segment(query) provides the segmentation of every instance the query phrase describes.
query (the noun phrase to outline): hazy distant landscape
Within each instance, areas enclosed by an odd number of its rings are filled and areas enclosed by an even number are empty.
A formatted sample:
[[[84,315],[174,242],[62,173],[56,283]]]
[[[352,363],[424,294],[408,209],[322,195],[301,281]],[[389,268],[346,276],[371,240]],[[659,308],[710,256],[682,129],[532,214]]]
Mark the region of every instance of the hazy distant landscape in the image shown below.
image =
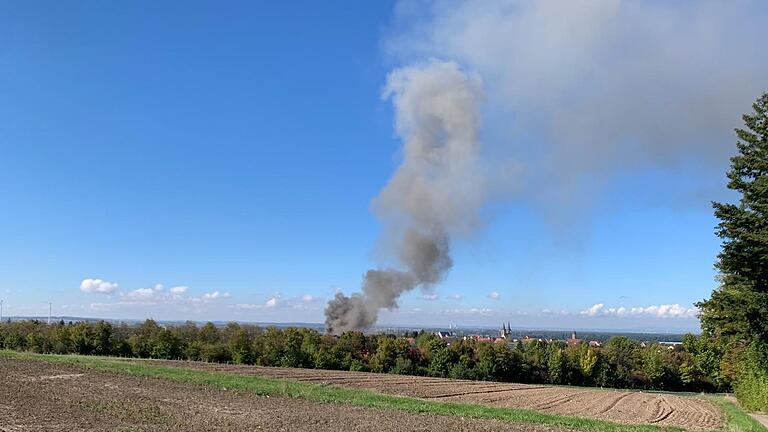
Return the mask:
[[[624,336],[639,341],[654,341],[677,342],[682,341],[683,333],[671,331],[646,331],[638,330],[628,331],[604,329],[584,329],[580,328],[566,329],[516,328],[512,327],[509,332],[513,337],[520,338],[525,337],[564,340],[571,336],[572,332],[577,331],[581,337],[588,340],[593,339],[604,341],[613,336]],[[367,330],[371,333],[400,333],[424,331],[429,333],[438,332],[453,332],[459,335],[498,335],[499,329],[493,326],[435,327],[403,324],[396,326],[374,326]],[[105,321],[116,325],[125,324],[139,324],[144,320],[136,319],[113,319],[61,316],[51,316],[52,323],[62,321],[69,323],[85,322],[94,323]],[[289,322],[241,322],[236,323],[258,326],[263,328],[272,327],[280,328],[299,327],[321,331],[325,330],[325,325],[321,323]],[[47,322],[48,317],[38,316],[13,316],[4,318],[8,321],[20,321],[31,320],[43,322]],[[181,325],[188,321],[176,321],[156,320],[159,325]],[[217,326],[222,327],[227,325],[229,321],[210,321]],[[204,325],[207,321],[192,321],[198,325]]]

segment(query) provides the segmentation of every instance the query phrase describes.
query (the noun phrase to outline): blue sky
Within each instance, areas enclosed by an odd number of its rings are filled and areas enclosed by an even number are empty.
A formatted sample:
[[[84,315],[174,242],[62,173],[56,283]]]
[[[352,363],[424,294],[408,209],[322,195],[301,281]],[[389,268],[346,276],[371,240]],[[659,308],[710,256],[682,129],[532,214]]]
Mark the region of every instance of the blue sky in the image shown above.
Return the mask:
[[[507,3],[267,2],[104,3],[7,2],[0,6],[0,285],[6,315],[44,315],[51,300],[55,314],[93,317],[323,322],[323,304],[337,292],[357,292],[363,272],[382,263],[379,224],[369,205],[399,165],[401,143],[393,129],[393,107],[380,96],[390,70],[436,58],[458,63],[464,71],[481,76],[485,93],[481,123],[484,156],[508,174],[498,195],[483,208],[483,228],[452,243],[454,266],[444,284],[404,294],[399,309],[382,313],[382,324],[494,324],[506,320],[517,326],[676,330],[698,328],[693,305],[716,286],[713,264],[719,248],[709,201],[734,198],[724,191],[724,171],[735,141],[732,130],[755,97],[768,88],[768,63],[755,43],[765,38],[766,5],[759,3],[682,3],[678,4],[595,2],[583,7]]]

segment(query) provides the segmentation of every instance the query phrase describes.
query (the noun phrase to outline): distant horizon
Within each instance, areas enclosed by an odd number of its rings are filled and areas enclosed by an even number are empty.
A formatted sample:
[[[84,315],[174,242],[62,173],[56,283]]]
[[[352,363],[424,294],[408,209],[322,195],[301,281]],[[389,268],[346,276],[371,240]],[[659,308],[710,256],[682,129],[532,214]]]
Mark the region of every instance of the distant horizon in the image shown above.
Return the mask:
[[[96,321],[141,323],[149,319],[162,323],[177,323],[192,322],[196,324],[211,322],[216,323],[224,323],[235,322],[239,324],[289,326],[294,325],[315,328],[325,328],[325,323],[321,322],[287,321],[280,322],[264,321],[249,321],[220,319],[206,320],[184,319],[164,319],[151,317],[141,318],[117,318],[61,315],[51,315],[51,321]],[[581,332],[608,333],[645,334],[669,334],[680,335],[688,333],[700,334],[702,330],[680,328],[676,329],[666,328],[620,329],[577,327],[548,327],[517,325],[513,325],[508,328],[517,331]],[[448,325],[404,324],[399,323],[395,324],[379,323],[368,330],[395,329],[422,329],[457,330],[471,329],[498,330],[504,322],[497,326],[491,325],[461,325],[455,324],[453,328]],[[48,316],[27,315],[19,315],[7,316],[3,315],[3,320],[28,320],[47,321]]]

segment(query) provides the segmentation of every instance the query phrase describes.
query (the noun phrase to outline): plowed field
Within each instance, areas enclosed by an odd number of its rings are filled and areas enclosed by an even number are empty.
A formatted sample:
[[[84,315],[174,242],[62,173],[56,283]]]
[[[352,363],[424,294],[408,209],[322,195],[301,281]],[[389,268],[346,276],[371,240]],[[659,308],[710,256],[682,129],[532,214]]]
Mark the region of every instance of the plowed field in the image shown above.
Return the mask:
[[[487,382],[355,372],[225,365],[189,362],[161,362],[162,364],[261,376],[374,390],[382,393],[415,397],[426,399],[479,404],[494,407],[509,407],[530,409],[550,413],[599,419],[628,424],[654,424],[664,426],[675,426],[693,430],[718,429],[722,422],[720,410],[709,401],[693,397],[662,393],[532,385]]]
[[[84,431],[187,431],[282,431],[327,432],[344,431],[401,432],[405,431],[530,432],[567,432],[562,429],[532,424],[515,424],[502,421],[399,411],[386,411],[340,404],[313,402],[297,398],[264,397],[248,392],[239,392],[186,384],[159,378],[149,378],[119,373],[101,372],[76,366],[56,365],[38,361],[0,359],[0,432],[54,431],[59,432]]]

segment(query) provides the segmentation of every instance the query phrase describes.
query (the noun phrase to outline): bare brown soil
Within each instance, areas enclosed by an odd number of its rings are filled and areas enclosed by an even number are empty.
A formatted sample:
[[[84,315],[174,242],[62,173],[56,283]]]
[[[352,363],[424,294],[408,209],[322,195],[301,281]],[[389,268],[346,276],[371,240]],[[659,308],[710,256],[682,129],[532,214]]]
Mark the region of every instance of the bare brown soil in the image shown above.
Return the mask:
[[[260,397],[251,393],[220,390],[184,384],[167,380],[96,371],[74,366],[54,365],[42,362],[0,359],[0,431],[209,431],[370,431],[383,432],[422,431],[487,431],[564,432],[558,429],[535,425],[520,425],[490,420],[465,419],[456,417],[370,409],[338,404],[322,404],[299,399]]]
[[[599,419],[626,424],[654,424],[664,426],[675,426],[695,430],[720,428],[722,423],[721,412],[713,403],[703,399],[666,393],[650,393],[646,392],[502,383],[354,372],[227,365],[189,362],[162,362],[163,364],[302,381],[368,389],[388,394],[402,395],[434,400],[481,404],[486,406],[522,408],[557,414]]]

